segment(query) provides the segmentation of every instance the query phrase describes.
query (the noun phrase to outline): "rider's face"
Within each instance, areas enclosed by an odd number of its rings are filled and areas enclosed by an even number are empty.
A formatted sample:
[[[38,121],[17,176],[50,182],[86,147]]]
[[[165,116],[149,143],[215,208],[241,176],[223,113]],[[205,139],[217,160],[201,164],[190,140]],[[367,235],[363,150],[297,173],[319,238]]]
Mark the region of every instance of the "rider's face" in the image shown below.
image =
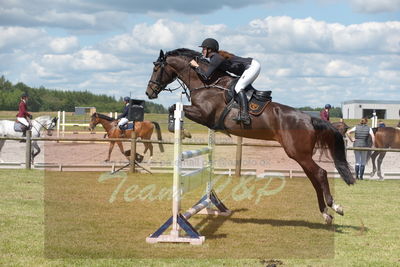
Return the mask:
[[[208,52],[207,54],[208,50],[207,47],[202,47],[202,54],[204,57],[208,57],[207,56]]]

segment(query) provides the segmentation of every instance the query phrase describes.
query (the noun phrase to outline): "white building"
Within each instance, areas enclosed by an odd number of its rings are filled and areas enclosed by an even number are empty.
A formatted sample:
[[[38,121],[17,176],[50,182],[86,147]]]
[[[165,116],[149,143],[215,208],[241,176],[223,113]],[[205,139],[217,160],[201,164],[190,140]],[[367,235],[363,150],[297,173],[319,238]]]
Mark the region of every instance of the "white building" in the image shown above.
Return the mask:
[[[342,102],[342,113],[344,119],[360,119],[365,117],[369,118],[372,117],[373,112],[375,112],[379,119],[394,119],[396,120],[400,118],[400,100],[398,101],[388,100],[390,101],[378,100],[351,100]]]

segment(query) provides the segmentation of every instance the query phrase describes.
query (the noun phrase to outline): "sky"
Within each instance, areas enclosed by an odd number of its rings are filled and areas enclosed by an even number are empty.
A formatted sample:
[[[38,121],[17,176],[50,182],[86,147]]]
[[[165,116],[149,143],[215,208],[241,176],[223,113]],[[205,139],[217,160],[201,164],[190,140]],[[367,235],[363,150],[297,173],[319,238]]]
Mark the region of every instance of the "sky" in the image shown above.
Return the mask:
[[[0,74],[13,83],[22,82],[31,87],[43,86],[50,89],[82,91],[86,90],[98,94],[106,94],[117,98],[127,96],[148,100],[145,91],[152,72],[152,62],[156,60],[160,49],[167,51],[183,47],[200,51],[199,45],[203,39],[210,37],[217,39],[221,48],[239,56],[256,58],[261,64],[261,73],[253,85],[260,90],[272,90],[273,101],[295,107],[321,107],[327,103],[339,107],[343,101],[359,99],[366,100],[400,100],[400,0],[246,0],[209,0],[195,1],[173,0],[164,1],[124,0],[0,0]],[[180,100],[179,94],[164,92],[154,102],[168,106]]]

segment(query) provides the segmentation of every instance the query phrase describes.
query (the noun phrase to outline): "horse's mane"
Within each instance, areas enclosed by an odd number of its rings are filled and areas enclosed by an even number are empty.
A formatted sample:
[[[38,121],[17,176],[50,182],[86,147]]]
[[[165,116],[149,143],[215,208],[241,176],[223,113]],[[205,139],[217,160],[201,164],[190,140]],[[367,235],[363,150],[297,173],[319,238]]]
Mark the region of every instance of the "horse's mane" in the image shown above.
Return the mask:
[[[97,114],[98,117],[102,119],[104,119],[108,121],[114,121],[114,119],[106,115],[98,113],[95,113],[91,116],[95,116]]]
[[[43,116],[38,117],[34,120],[40,121],[49,120],[51,120],[51,116],[47,115],[43,115]]]
[[[165,55],[165,57],[172,56],[181,56],[186,57],[190,59],[199,58],[197,59],[206,64],[210,63],[203,57],[203,56],[201,53],[190,49],[184,48],[180,48],[170,51],[168,51]]]

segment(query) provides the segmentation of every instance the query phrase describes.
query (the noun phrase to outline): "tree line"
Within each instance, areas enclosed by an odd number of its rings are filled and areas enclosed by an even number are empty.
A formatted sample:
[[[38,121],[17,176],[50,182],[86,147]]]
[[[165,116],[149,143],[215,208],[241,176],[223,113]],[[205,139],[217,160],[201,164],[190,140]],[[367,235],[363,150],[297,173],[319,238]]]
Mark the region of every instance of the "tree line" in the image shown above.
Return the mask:
[[[122,98],[118,99],[114,97],[103,94],[99,95],[94,94],[88,91],[64,91],[48,89],[44,88],[43,86],[39,88],[32,88],[21,82],[13,84],[2,76],[0,78],[0,110],[17,110],[22,93],[29,93],[29,98],[28,107],[30,111],[36,112],[41,111],[56,111],[63,110],[69,112],[73,112],[76,107],[96,107],[97,112],[120,112],[123,107],[122,104]],[[144,108],[145,113],[168,113],[165,107],[160,104],[157,104],[145,101]]]

